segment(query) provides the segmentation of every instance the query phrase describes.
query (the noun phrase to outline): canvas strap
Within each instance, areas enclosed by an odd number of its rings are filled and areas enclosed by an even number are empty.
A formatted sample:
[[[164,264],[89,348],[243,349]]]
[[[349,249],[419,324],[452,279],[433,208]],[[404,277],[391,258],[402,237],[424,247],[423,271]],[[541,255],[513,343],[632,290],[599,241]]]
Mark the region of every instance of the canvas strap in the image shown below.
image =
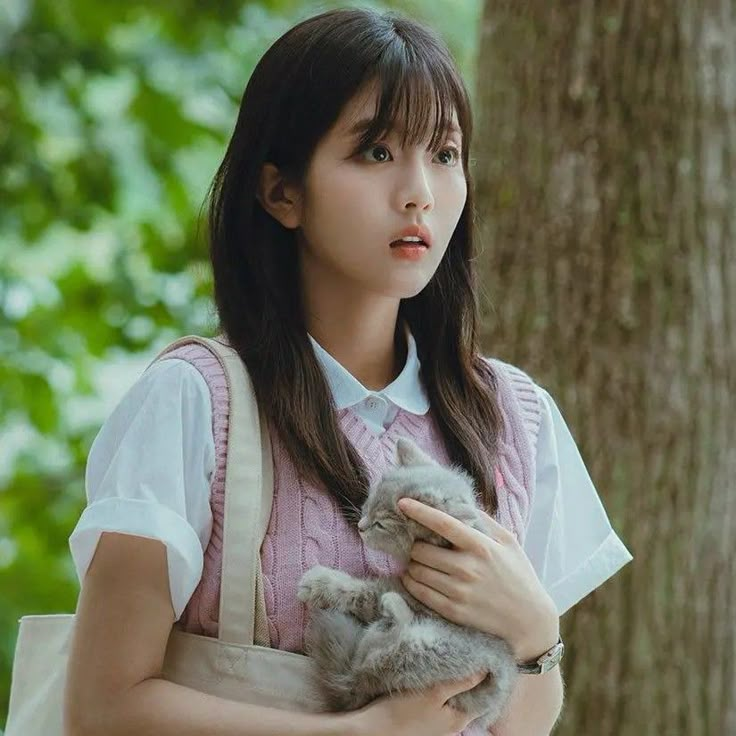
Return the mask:
[[[270,437],[265,421],[258,409],[251,379],[237,351],[230,347],[223,334],[211,339],[189,334],[166,346],[151,362],[157,361],[176,348],[196,342],[210,350],[221,361],[228,387],[229,407],[228,451],[226,461],[223,553],[218,637],[220,641],[246,645],[270,646],[260,556],[260,549],[270,518],[273,495],[273,470]]]

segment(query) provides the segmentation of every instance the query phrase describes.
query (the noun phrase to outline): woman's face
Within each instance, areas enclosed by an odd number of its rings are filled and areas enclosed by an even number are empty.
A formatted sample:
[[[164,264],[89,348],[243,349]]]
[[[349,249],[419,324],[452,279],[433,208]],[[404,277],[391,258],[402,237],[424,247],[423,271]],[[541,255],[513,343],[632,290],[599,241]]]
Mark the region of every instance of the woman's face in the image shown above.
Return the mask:
[[[333,286],[339,278],[343,293],[366,296],[370,293],[398,299],[413,297],[426,286],[440,263],[465,205],[467,186],[462,160],[462,139],[455,112],[454,124],[459,130],[450,133],[440,151],[433,155],[428,149],[429,137],[422,144],[400,148],[400,135],[395,131],[362,152],[353,155],[360,133],[351,133],[352,126],[362,120],[372,118],[377,104],[376,90],[370,89],[349,102],[334,126],[318,145],[311,160],[302,194],[300,224],[297,234],[303,275],[312,288]],[[419,223],[431,233],[431,246],[417,259],[401,258],[390,246],[404,228]]]

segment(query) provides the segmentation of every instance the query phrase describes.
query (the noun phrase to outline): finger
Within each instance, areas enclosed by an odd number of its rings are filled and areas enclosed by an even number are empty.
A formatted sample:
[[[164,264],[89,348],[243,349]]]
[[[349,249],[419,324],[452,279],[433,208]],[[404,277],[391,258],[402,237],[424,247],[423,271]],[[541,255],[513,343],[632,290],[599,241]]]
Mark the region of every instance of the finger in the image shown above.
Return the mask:
[[[482,671],[483,672],[473,674],[467,677],[457,681],[452,681],[441,683],[437,686],[438,693],[443,700],[443,702],[456,695],[471,689],[481,682],[487,676],[488,672]]]
[[[470,550],[478,545],[478,536],[482,534],[446,513],[411,498],[401,498],[398,503],[399,507],[406,515],[435,532],[459,548]]]
[[[417,541],[412,546],[410,553],[410,562],[415,561],[449,575],[462,578],[469,565],[472,561],[468,553],[458,550],[439,547],[433,544]]]
[[[405,574],[400,578],[405,588],[413,597],[445,618],[451,620],[455,619],[455,605],[452,599],[443,593],[415,580],[410,576]]]
[[[484,510],[483,509],[479,509],[479,513],[480,513],[484,520],[488,521],[490,525],[493,521],[494,521],[492,517]]]
[[[504,540],[508,539],[509,535],[513,536],[513,534],[485,511],[481,509],[480,512],[487,523],[489,531],[489,534],[492,538]]]
[[[455,597],[456,589],[451,576],[446,573],[417,562],[413,561],[407,566],[406,573],[410,578],[431,588],[451,598]]]

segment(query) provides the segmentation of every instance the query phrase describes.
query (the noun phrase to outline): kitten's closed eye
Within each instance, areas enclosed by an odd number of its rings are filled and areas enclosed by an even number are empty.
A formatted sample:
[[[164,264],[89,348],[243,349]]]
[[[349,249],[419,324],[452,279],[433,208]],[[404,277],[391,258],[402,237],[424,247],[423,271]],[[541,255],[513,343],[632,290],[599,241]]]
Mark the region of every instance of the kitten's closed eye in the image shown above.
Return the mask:
[[[387,529],[386,528],[384,524],[379,521],[375,521],[374,523],[373,521],[373,526],[375,526],[383,530]]]

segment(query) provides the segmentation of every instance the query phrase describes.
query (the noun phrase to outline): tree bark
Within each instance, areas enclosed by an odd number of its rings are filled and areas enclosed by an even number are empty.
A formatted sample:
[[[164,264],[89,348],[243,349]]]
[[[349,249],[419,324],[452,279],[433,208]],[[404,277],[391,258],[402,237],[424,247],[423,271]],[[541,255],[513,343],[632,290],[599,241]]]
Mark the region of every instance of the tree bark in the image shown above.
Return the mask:
[[[480,28],[473,172],[476,180],[481,279],[489,304],[482,303],[484,349],[522,367],[554,396],[571,428],[612,523],[636,559],[563,617],[565,702],[556,734],[611,736],[736,734],[736,356],[736,1],[537,2],[486,0]]]

